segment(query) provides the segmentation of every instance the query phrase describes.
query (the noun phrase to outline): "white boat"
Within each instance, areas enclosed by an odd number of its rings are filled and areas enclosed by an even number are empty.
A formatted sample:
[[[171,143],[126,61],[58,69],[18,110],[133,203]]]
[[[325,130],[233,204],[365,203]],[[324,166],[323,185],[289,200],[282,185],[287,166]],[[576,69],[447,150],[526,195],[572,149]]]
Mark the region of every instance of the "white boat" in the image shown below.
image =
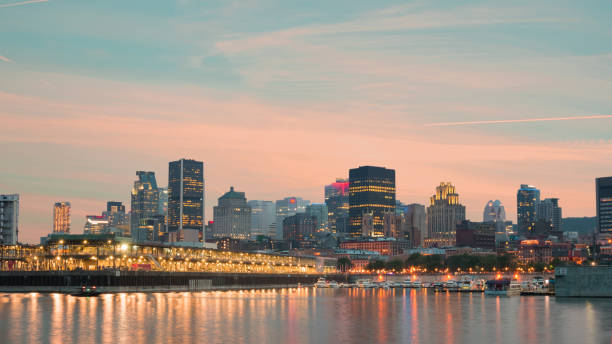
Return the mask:
[[[412,284],[410,278],[409,278],[405,279],[405,280],[401,282],[402,287],[406,288],[410,288]]]
[[[314,286],[317,288],[327,288],[329,287],[328,283],[325,278],[319,278],[315,284]]]
[[[402,288],[403,286],[402,282],[392,282],[388,284],[391,286],[389,287],[394,288]]]
[[[375,287],[371,280],[365,279],[361,279],[356,281],[356,286],[359,288],[371,288]]]
[[[513,279],[497,279],[495,280],[490,280],[486,282],[485,295],[512,296],[520,295],[521,287],[517,280]]]
[[[461,278],[459,282],[457,282],[457,288],[463,290],[471,290],[473,287],[473,281],[469,276],[465,276]]]
[[[388,283],[385,281],[377,281],[379,282],[374,282],[374,286],[378,288],[389,289],[390,287],[389,283]]]
[[[329,281],[328,283],[328,287],[331,288],[338,288],[341,286],[335,281]]]
[[[445,288],[450,289],[456,289],[458,286],[458,282],[454,280],[450,280],[445,283]]]
[[[420,288],[422,287],[422,283],[419,281],[413,281],[411,284],[411,288]]]

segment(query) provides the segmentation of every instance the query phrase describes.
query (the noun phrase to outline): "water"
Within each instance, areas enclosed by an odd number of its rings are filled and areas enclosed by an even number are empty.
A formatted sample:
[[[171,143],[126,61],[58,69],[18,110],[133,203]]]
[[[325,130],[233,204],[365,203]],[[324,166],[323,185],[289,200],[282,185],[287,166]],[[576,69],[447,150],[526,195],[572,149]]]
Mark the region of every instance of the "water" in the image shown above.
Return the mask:
[[[222,292],[105,294],[98,297],[80,298],[62,294],[0,294],[0,343],[256,343],[260,344],[271,343],[611,343],[612,327],[612,299],[556,299],[552,297],[492,297],[481,294],[435,293],[430,290],[397,289],[393,290],[331,289],[301,288],[297,289]]]

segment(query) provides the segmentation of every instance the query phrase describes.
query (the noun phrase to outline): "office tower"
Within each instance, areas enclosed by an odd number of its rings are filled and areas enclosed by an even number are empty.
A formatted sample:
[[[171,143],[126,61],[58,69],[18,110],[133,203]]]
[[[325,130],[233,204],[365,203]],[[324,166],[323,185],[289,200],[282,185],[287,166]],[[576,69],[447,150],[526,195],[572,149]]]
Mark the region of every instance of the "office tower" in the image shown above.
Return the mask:
[[[185,238],[189,238],[193,239],[199,233],[203,231],[204,225],[205,204],[204,199],[205,191],[204,168],[203,162],[187,159],[182,159],[169,163],[168,204],[168,214],[167,223],[169,232],[177,232],[176,240],[185,240]]]
[[[106,216],[96,215],[86,215],[86,221],[84,227],[84,234],[99,234],[104,233],[108,226],[109,222]]]
[[[310,201],[301,199],[300,197],[288,197],[281,200],[276,200],[276,233],[275,238],[281,240],[283,239],[283,221],[286,217],[294,215],[298,213],[304,213],[306,209],[306,206],[310,204]]]
[[[347,229],[349,205],[349,195],[348,191],[349,187],[349,181],[346,179],[338,179],[333,183],[325,186],[324,190],[325,202],[328,208],[328,228],[331,233],[346,233]]]
[[[505,209],[500,200],[494,200],[496,201],[489,200],[485,206],[483,214],[483,222],[505,222],[506,218]]]
[[[131,207],[130,226],[133,237],[139,226],[142,219],[156,215],[158,212],[159,192],[154,172],[137,171],[136,174],[139,178],[134,183],[131,195]]]
[[[70,202],[55,202],[53,210],[53,233],[70,233],[70,226],[71,222],[70,217],[70,213],[71,207]]]
[[[597,225],[598,233],[612,233],[612,177],[596,178],[596,203]]]
[[[0,195],[0,245],[16,245],[18,241],[18,229],[19,207],[19,194],[11,194],[9,195]]]
[[[118,226],[127,225],[129,222],[129,217],[126,213],[125,205],[121,202],[115,201],[107,201],[107,207],[106,211],[101,214],[104,216],[106,216],[109,222],[109,226]]]
[[[251,207],[251,238],[255,238],[259,235],[274,237],[275,235],[276,207],[274,202],[261,200],[251,200],[246,203]]]
[[[393,211],[383,213],[383,231],[384,237],[390,238],[394,238],[400,240],[404,240],[404,233],[406,229],[406,221],[405,217],[403,213],[399,214]],[[363,236],[372,236],[370,235],[365,235],[368,233],[363,233]]]
[[[168,208],[168,188],[158,188],[159,192],[158,207],[158,214],[162,215],[167,216]]]
[[[427,209],[428,237],[425,241],[426,246],[433,246],[442,247],[455,245],[456,235],[456,225],[465,220],[465,207],[459,203],[459,196],[456,192],[455,188],[450,182],[446,183],[442,182],[436,189],[436,193],[430,198],[430,205]]]
[[[235,191],[233,185],[229,191],[218,199],[218,205],[213,208],[214,223],[213,228],[213,236],[216,238],[223,238],[228,237],[234,239],[248,239],[250,235],[251,221],[251,208],[247,203],[244,192],[239,192]]]
[[[539,190],[533,186],[522,183],[520,188],[517,192],[517,230],[520,235],[527,235],[533,229],[537,219],[537,208],[540,201],[540,190]]]
[[[391,169],[387,169],[383,167],[365,166],[360,167],[349,170],[349,232],[352,237],[358,237],[362,236],[362,216],[365,214],[371,214],[372,218],[372,227],[371,236],[376,237],[383,237],[383,213],[391,211],[395,211],[396,202],[395,195],[395,171]]]
[[[133,242],[155,242],[160,241],[160,237],[165,231],[165,216],[158,214],[144,218],[140,219],[140,222],[138,228],[132,238]]]
[[[297,213],[297,214],[284,218],[282,226],[283,230],[283,240],[288,241],[292,248],[296,248],[313,247],[314,234],[318,225],[317,220],[315,216],[310,216],[305,213]]]
[[[328,228],[328,209],[326,204],[322,203],[314,203],[307,206],[305,213],[310,216],[313,216],[317,218],[317,231],[326,231]]]
[[[562,217],[562,209],[558,203],[559,198],[547,198],[539,202],[536,213],[538,220],[542,219],[551,224],[553,231],[561,231]]]
[[[409,241],[411,247],[421,247],[423,244],[423,240],[427,235],[427,215],[425,206],[420,204],[407,204],[404,210],[404,214],[406,223],[406,229],[404,234],[404,238]]]

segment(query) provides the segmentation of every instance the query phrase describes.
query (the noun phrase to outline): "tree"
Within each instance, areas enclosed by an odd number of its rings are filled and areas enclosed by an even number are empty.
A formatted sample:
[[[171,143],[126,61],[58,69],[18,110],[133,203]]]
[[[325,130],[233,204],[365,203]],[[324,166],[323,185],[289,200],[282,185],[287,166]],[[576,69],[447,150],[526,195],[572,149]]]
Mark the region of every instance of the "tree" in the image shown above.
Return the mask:
[[[384,261],[380,260],[376,260],[371,262],[366,266],[366,269],[371,271],[380,270],[384,269],[386,264],[385,263]]]
[[[403,269],[404,265],[401,260],[393,260],[386,263],[386,267],[389,271],[390,270],[400,273]]]
[[[349,270],[353,267],[353,265],[351,261],[348,257],[340,257],[337,261],[337,269],[342,272],[345,272]]]

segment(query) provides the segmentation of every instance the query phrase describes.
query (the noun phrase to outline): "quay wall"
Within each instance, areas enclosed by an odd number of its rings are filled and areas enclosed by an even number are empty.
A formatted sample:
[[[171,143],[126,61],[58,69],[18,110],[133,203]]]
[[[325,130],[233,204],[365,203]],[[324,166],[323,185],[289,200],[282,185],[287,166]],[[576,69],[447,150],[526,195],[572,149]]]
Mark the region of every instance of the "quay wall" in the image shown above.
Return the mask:
[[[612,266],[573,266],[571,267],[557,267],[555,270],[555,295],[558,297],[612,297]]]
[[[299,284],[313,284],[319,276],[309,275],[290,274],[286,275],[270,274],[207,273],[185,272],[120,271],[115,271],[26,271],[0,272],[0,292],[74,292],[84,285],[91,286],[95,285],[101,292],[158,292],[181,291],[221,290],[238,289],[253,289],[287,287],[293,287]]]

